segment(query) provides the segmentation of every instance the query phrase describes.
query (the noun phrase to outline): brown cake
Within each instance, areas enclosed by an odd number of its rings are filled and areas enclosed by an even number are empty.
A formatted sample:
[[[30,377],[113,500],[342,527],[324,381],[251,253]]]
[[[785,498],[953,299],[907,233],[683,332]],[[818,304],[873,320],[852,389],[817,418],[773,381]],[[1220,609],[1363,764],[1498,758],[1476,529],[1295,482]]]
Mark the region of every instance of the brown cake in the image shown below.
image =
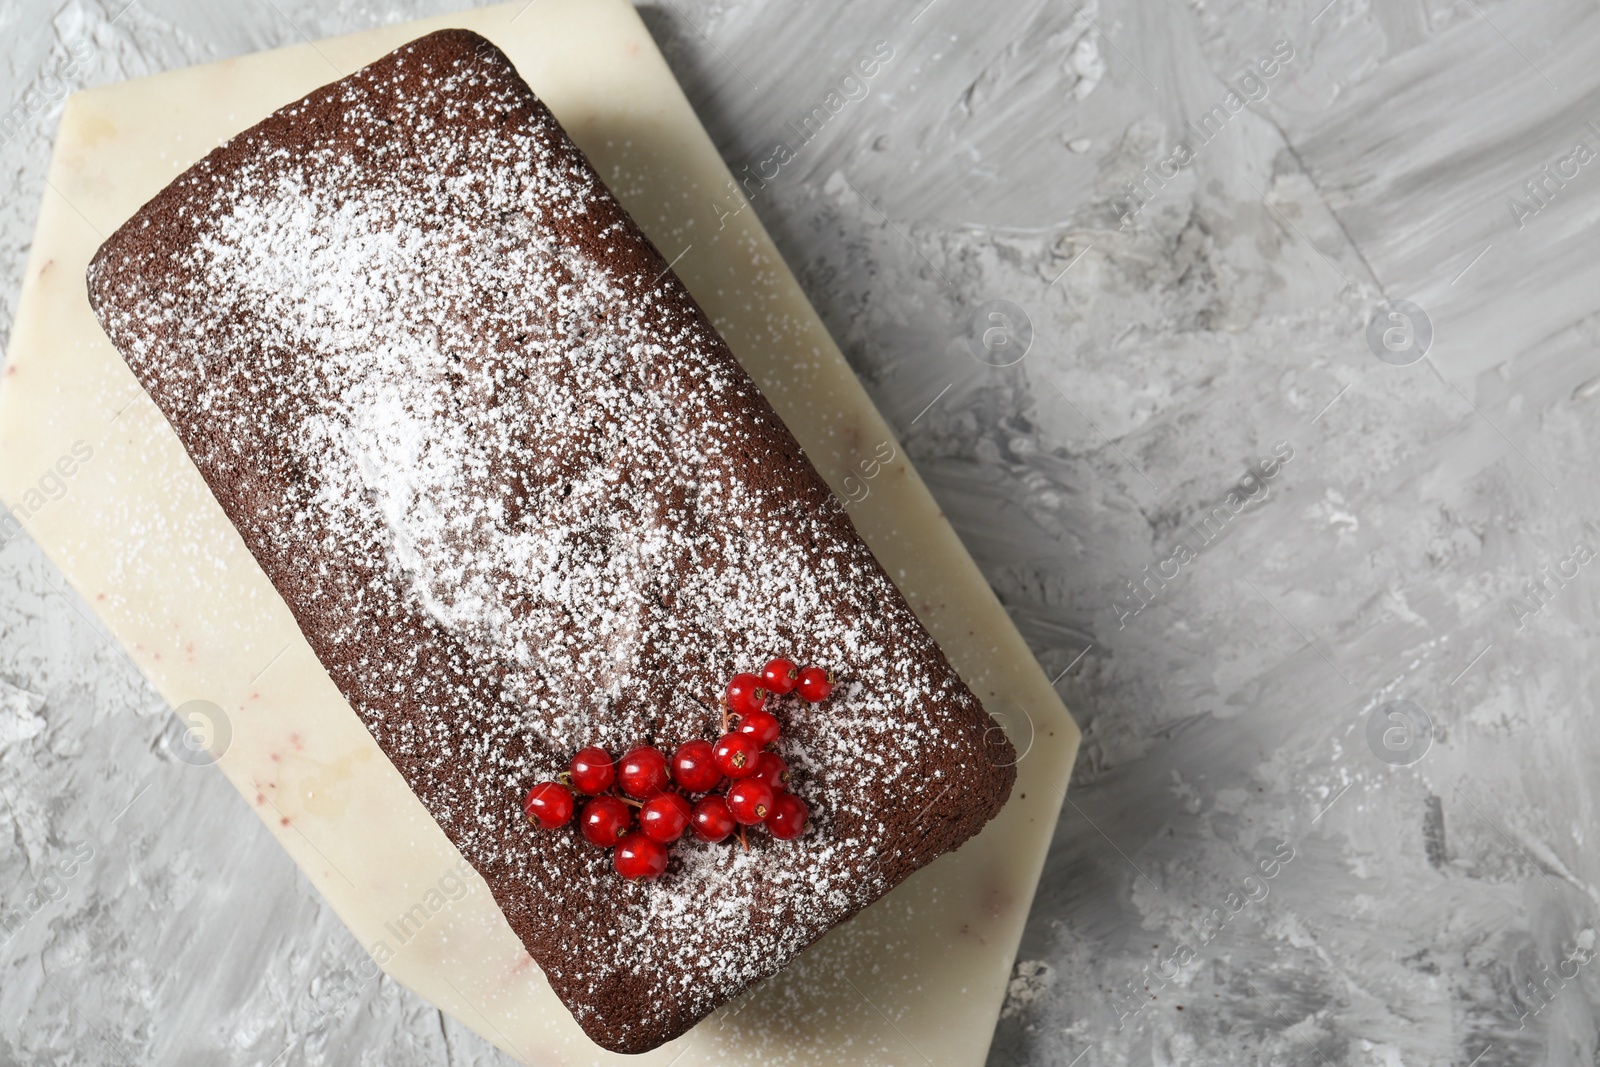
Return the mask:
[[[1015,751],[925,632],[801,450],[674,274],[500,51],[466,30],[429,35],[280,111],[211,153],[146,205],[101,248],[88,273],[90,300],[105,330],[170,423],[336,684],[427,809],[487,883],[507,920],[584,1030],[606,1049],[640,1053],[674,1037],[927,863],[975,834],[1005,803]],[[531,829],[520,803],[530,784],[557,776],[575,750],[715,737],[725,681],[776,654],[837,669],[841,681],[825,703],[773,698],[794,793],[811,805],[811,826],[797,841],[678,842],[660,879],[629,882],[577,832]]]

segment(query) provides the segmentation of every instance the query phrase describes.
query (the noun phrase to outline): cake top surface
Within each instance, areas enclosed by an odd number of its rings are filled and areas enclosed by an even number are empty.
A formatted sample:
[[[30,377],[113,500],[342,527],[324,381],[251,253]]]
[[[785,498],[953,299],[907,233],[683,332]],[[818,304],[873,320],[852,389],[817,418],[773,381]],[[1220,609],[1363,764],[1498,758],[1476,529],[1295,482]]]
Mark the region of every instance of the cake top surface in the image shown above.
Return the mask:
[[[105,245],[90,272],[91,297],[103,325],[168,418],[346,697],[437,821],[476,869],[579,1023],[607,1047],[636,1052],[673,1036],[976,829],[1004,802],[1015,754],[911,613],[791,436],[677,280],[503,56],[474,34],[433,34],[273,115],[187,171]],[[533,832],[522,818],[520,795],[585,746],[674,745],[719,732],[721,682],[775,654],[836,668],[844,679],[827,704],[777,703],[794,792],[812,806],[813,828],[798,842],[681,843],[659,881],[629,884],[577,833]]]

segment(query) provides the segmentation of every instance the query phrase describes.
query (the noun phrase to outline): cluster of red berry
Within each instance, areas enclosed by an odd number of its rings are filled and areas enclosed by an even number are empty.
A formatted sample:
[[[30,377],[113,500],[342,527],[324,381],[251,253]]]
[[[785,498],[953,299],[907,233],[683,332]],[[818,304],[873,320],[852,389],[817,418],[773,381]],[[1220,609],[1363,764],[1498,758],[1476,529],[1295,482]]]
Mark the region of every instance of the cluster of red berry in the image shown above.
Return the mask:
[[[654,879],[664,872],[668,859],[667,847],[691,828],[700,840],[714,844],[749,826],[763,824],[775,839],[790,840],[803,834],[810,811],[804,801],[787,791],[788,766],[769,746],[778,740],[781,724],[765,707],[769,695],[783,696],[792,692],[811,703],[828,698],[836,681],[831,673],[813,665],[801,669],[787,659],[775,658],[758,674],[740,673],[729,682],[724,699],[724,734],[713,743],[699,738],[680,745],[669,759],[654,746],[636,746],[616,762],[602,747],[586,747],[575,754],[559,780],[534,784],[524,800],[525,814],[536,827],[552,829],[568,825],[577,810],[574,792],[589,797],[578,816],[580,832],[593,844],[613,850],[613,864],[620,875],[632,879]],[[706,794],[692,805],[684,794]],[[638,807],[638,830],[632,829],[633,808]]]

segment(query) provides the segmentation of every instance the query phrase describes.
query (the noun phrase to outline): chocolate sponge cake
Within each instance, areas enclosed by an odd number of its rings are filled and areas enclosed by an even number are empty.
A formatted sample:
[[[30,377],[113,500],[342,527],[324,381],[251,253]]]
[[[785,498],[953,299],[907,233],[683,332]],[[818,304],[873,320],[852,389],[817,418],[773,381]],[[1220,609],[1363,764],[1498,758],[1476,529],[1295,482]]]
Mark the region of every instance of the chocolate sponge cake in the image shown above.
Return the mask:
[[[106,332],[169,422],[336,685],[439,826],[483,878],[508,922],[584,1030],[605,1049],[640,1053],[678,1035],[921,867],[978,832],[1008,798],[1016,753],[922,627],[791,435],[671,270],[501,52],[473,33],[449,30],[425,37],[279,111],[209,154],[146,205],[102,246],[87,275],[91,303]],[[719,696],[728,677],[778,654],[836,669],[839,681],[828,701],[775,700],[792,792],[811,805],[811,825],[798,840],[680,841],[659,879],[628,881],[579,833],[531,829],[521,803],[531,783],[556,777],[581,747],[672,746],[720,731]]]

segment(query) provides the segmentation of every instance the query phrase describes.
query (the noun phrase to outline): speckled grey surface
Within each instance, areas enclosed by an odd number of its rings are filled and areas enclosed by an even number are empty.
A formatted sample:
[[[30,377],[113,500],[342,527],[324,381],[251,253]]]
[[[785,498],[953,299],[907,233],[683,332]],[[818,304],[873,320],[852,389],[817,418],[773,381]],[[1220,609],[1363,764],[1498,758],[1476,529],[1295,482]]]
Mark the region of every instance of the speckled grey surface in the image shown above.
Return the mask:
[[[1600,437],[1600,260],[1592,241],[1600,203],[1600,11],[1576,0],[1268,3],[1235,0],[888,4],[665,1],[644,14],[727,160],[758,167],[792,123],[841,88],[845,103],[752,202],[1086,732],[990,1060],[998,1065],[1206,1064],[1495,1065],[1596,1063],[1600,1035],[1597,929],[1595,664],[1600,499],[1589,458]],[[393,984],[354,979],[361,951],[220,776],[171,759],[166,708],[94,626],[26,536],[0,546],[0,1063],[491,1064],[500,1055]],[[267,2],[9,0],[0,10],[0,98],[21,123],[1,123],[0,325],[14,307],[62,85],[90,85],[441,10],[450,4]],[[840,80],[879,41],[894,57],[861,92]],[[1381,300],[1419,304],[1422,318],[1369,321]],[[205,877],[219,856],[234,877]]]

